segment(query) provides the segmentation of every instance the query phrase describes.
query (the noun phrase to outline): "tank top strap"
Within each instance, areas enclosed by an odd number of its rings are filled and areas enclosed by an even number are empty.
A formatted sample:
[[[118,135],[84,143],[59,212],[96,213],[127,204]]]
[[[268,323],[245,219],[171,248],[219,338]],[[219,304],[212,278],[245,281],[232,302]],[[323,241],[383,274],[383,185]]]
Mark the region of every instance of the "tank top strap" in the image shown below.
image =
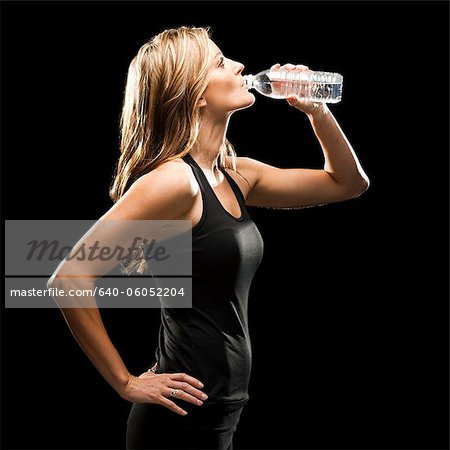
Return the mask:
[[[194,173],[196,179],[199,185],[202,195],[205,199],[209,200],[213,200],[212,189],[204,173],[190,154],[186,154],[182,159],[191,166]]]
[[[209,208],[212,206],[216,207],[218,211],[231,217],[235,220],[240,221],[244,219],[249,215],[245,205],[245,200],[242,192],[237,184],[231,176],[224,170],[223,172],[235,196],[240,208],[241,214],[239,218],[234,217],[227,211],[226,211],[214,192],[212,187],[206,177],[203,171],[191,155],[187,154],[182,159],[190,165],[199,184],[201,191],[208,203]]]
[[[238,200],[241,207],[245,207],[245,199],[243,194],[240,188],[234,179],[228,174],[226,170],[223,171],[223,172],[227,179],[230,185]]]

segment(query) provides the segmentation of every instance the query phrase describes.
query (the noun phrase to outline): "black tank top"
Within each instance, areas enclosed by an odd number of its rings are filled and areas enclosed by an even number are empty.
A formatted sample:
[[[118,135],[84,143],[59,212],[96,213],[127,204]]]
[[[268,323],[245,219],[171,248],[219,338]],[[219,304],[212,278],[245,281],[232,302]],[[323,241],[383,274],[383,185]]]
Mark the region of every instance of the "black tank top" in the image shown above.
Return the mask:
[[[203,390],[209,397],[202,407],[208,404],[220,404],[235,407],[245,403],[249,400],[248,389],[251,369],[252,355],[248,324],[248,300],[250,285],[263,256],[263,242],[260,232],[250,217],[245,205],[244,197],[238,185],[225,170],[223,172],[239,202],[241,217],[235,218],[223,207],[202,170],[189,153],[182,159],[191,166],[201,191],[203,206],[201,219],[192,229],[192,308],[162,308],[158,347],[156,351],[157,373],[167,373],[184,372],[197,378],[205,384]]]

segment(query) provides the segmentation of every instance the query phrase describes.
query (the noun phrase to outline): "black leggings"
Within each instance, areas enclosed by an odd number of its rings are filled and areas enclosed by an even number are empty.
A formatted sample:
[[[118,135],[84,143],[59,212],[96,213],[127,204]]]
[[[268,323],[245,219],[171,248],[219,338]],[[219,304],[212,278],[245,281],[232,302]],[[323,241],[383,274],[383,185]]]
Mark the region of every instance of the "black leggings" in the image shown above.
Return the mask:
[[[126,445],[127,450],[142,449],[202,449],[233,450],[233,436],[240,418],[244,406],[237,406],[233,408],[216,405],[207,405],[207,401],[199,407],[187,402],[183,402],[182,407],[189,413],[184,417],[161,405],[146,403],[133,403],[127,422]]]

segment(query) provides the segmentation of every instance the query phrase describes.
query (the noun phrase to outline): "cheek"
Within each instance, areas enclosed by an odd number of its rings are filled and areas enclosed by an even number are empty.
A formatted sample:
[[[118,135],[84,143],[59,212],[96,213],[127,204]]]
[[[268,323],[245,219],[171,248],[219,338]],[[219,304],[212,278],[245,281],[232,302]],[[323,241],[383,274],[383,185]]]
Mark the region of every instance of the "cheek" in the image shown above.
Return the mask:
[[[205,96],[207,101],[216,103],[218,101],[224,101],[226,98],[228,96],[237,90],[236,85],[236,80],[226,77],[222,77],[211,80],[205,92]]]

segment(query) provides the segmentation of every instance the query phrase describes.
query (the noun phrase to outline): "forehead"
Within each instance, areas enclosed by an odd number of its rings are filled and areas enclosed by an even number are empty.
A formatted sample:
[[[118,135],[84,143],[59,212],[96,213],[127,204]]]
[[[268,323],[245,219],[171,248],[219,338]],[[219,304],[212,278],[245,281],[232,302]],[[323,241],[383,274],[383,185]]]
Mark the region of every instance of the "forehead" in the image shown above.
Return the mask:
[[[221,53],[221,50],[210,38],[209,43],[209,50],[211,57],[211,58],[215,58],[217,54],[217,53]]]

